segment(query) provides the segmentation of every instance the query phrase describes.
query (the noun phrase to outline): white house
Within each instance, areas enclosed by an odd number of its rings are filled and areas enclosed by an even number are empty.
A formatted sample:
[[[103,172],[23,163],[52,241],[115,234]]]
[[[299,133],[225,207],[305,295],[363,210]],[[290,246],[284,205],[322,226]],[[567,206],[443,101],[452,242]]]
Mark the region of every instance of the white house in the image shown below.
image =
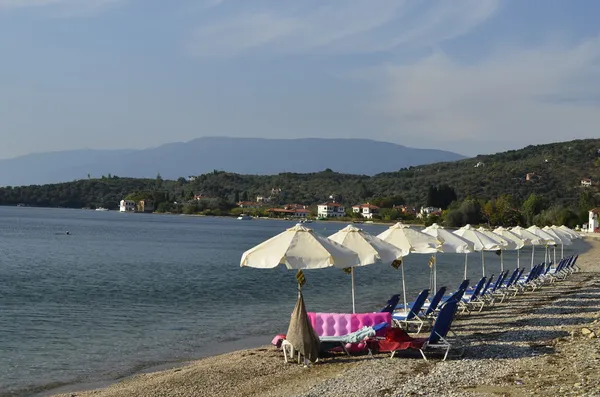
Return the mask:
[[[581,182],[581,186],[586,187],[591,187],[592,183],[591,179],[582,179]]]
[[[120,212],[132,212],[136,211],[136,202],[132,200],[121,200],[120,203],[120,209],[119,207]]]
[[[352,207],[353,213],[360,213],[363,218],[372,219],[374,214],[377,214],[379,211],[379,207],[374,205],[372,205],[369,203],[364,203],[366,204],[356,205]]]
[[[341,217],[345,216],[345,209],[343,205],[333,201],[325,203],[318,205],[318,209],[317,213],[319,218],[337,217]]]
[[[596,208],[589,211],[589,216],[588,229],[587,227],[588,232],[599,232],[599,220],[600,208]]]

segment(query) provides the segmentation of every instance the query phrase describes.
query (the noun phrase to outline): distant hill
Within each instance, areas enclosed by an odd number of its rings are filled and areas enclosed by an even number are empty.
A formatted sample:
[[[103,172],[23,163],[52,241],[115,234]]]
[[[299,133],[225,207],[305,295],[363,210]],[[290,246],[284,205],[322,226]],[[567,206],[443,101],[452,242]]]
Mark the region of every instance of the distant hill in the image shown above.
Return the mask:
[[[212,171],[198,176],[192,182],[182,178],[175,180],[156,177],[156,169],[148,170],[154,177],[145,179],[120,177],[86,178],[73,182],[13,188],[0,188],[0,205],[14,205],[22,203],[27,205],[76,208],[101,206],[115,210],[120,199],[132,194],[149,196],[157,203],[188,203],[197,193],[215,199],[213,204],[220,210],[227,211],[239,200],[254,200],[257,195],[273,197],[270,205],[297,203],[312,205],[325,201],[333,194],[339,202],[349,205],[388,198],[387,202],[402,203],[417,207],[427,204],[430,187],[448,186],[454,190],[459,201],[471,198],[484,202],[510,194],[515,209],[519,209],[524,201],[533,193],[542,199],[539,210],[554,206],[560,209],[571,209],[576,212],[579,224],[584,223],[589,209],[600,205],[600,138],[524,147],[523,149],[455,161],[408,167],[395,172],[388,172],[370,176],[361,168],[361,175],[334,172],[326,169],[316,173],[281,173],[274,175],[256,175],[219,171]],[[122,155],[135,157],[138,152],[125,153],[112,152],[116,162]],[[356,155],[358,167],[369,167],[371,163]],[[279,160],[282,164],[300,164],[290,160]],[[168,157],[158,153],[155,161]],[[87,155],[93,157],[94,151]]]
[[[139,150],[78,150],[31,154],[11,159],[0,160],[0,186],[16,186],[55,183],[87,178],[88,174],[96,178],[107,174],[139,178],[154,178],[159,172],[164,179],[174,179],[183,176],[203,174],[217,169],[235,173],[271,175],[283,172],[308,173],[320,171],[328,168],[343,173],[366,175],[394,171],[411,166],[464,159],[463,155],[435,149],[417,149],[391,143],[362,139],[270,139],[206,137],[183,143],[172,143],[149,149]]]

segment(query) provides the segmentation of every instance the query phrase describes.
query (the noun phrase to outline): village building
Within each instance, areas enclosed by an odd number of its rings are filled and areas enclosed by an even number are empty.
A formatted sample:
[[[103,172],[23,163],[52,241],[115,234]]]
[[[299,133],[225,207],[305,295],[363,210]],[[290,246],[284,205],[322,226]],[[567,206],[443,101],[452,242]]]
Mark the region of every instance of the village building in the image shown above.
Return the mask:
[[[353,213],[358,213],[364,218],[368,219],[372,219],[374,215],[378,214],[379,212],[379,207],[371,204],[370,203],[366,203],[364,204],[356,205],[352,207]]]
[[[135,201],[131,200],[125,200],[125,199],[120,201],[119,211],[122,212],[135,212],[137,208],[136,203]]]
[[[599,226],[599,221],[600,207],[599,207],[589,211],[589,217],[587,231],[591,233],[598,233],[600,225]]]
[[[341,204],[333,201],[317,205],[317,217],[322,218],[341,217],[345,216],[345,207]]]

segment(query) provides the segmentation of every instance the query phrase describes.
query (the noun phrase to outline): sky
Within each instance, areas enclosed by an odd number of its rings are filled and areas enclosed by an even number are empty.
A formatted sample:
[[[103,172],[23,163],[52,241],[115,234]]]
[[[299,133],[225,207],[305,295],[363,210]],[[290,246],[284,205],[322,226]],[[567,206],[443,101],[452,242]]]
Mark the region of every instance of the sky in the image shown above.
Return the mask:
[[[397,143],[411,147],[444,149],[470,156],[520,148],[528,145],[600,136],[600,1],[594,0],[71,0],[0,0],[0,158],[9,158],[29,153],[84,148],[110,149],[150,147],[207,136],[282,138],[324,137],[329,138],[366,138]]]

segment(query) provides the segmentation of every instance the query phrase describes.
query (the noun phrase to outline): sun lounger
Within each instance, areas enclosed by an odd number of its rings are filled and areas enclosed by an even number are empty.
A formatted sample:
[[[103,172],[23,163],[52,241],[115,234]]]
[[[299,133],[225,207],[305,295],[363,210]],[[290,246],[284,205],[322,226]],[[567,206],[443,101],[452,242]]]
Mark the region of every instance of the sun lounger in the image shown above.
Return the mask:
[[[371,353],[376,352],[382,353],[390,351],[393,358],[396,353],[413,349],[419,350],[423,359],[427,361],[426,353],[436,350],[444,352],[443,361],[447,358],[451,345],[446,336],[450,330],[451,324],[458,307],[458,302],[454,300],[448,302],[440,311],[437,317],[434,325],[428,338],[413,338],[399,329],[395,328],[388,329],[386,337],[367,340],[367,345]]]
[[[386,304],[379,312],[386,312],[393,313],[393,312],[396,308],[399,302],[400,298],[400,294],[395,294],[390,298]]]
[[[417,325],[417,334],[423,326],[424,322],[420,317],[420,313],[424,303],[429,293],[429,289],[423,289],[408,311],[403,310],[401,311],[396,311],[392,313],[392,318],[395,324],[399,327],[406,326],[407,330],[410,325]]]
[[[346,347],[346,344],[356,344],[366,339],[367,338],[375,336],[377,332],[384,329],[390,325],[386,321],[372,326],[366,326],[356,331],[346,335],[336,336],[323,336],[319,337],[321,344],[321,351],[327,351],[340,346],[346,354],[350,356],[350,353]]]
[[[492,274],[485,284],[483,288],[482,288],[477,296],[472,296],[470,301],[468,305],[470,310],[478,308],[478,312],[481,312],[485,305],[486,301],[484,297],[487,293],[494,278],[494,274]]]
[[[486,281],[486,277],[482,277],[479,281],[473,288],[469,290],[464,292],[462,299],[458,301],[461,309],[461,313],[470,312],[472,307],[472,302],[476,301]]]

